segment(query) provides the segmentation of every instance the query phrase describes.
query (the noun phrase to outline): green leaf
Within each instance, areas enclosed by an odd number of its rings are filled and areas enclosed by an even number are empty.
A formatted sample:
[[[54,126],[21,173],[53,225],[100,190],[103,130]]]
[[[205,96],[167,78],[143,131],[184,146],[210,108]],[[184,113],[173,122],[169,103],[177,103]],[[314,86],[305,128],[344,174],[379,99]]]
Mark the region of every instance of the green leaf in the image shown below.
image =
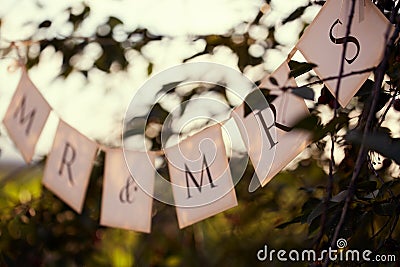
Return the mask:
[[[326,208],[328,208],[328,210],[338,205],[338,202],[329,202],[328,207],[326,207],[326,204],[322,202],[320,202],[315,209],[311,212],[307,218],[307,223],[310,224],[323,213]]]
[[[287,222],[281,224],[275,227],[278,229],[283,229],[290,225],[297,223],[300,223],[301,221],[302,216],[298,216],[293,219]]]
[[[373,209],[374,213],[375,213],[381,216],[391,216],[395,215],[397,207],[397,204],[395,203],[380,203],[378,204],[374,204]]]
[[[120,24],[123,24],[123,22],[119,19],[115,17],[111,16],[110,15],[108,22],[109,26],[110,24],[111,29],[112,29],[116,26]]]
[[[291,71],[289,74],[289,78],[292,77],[296,78],[297,77],[310,71],[315,67],[317,66],[316,64],[312,63],[303,62],[299,62],[292,60],[289,62],[289,66],[291,70]]]
[[[319,117],[314,114],[311,114],[311,115],[301,120],[296,124],[294,128],[302,129],[310,131],[313,131],[317,129],[321,130],[322,129],[322,125]]]
[[[392,159],[398,164],[400,164],[400,139],[396,138],[391,138],[389,134],[385,132],[374,132],[376,133],[371,133],[366,137],[364,141],[364,145],[370,150],[376,151],[384,156]],[[361,145],[363,137],[362,133],[358,131],[351,131],[346,136],[346,140],[351,143]]]
[[[362,190],[370,192],[374,191],[377,187],[377,182],[375,181],[363,181],[357,184],[357,188],[358,190]]]
[[[397,180],[393,180],[386,182],[381,186],[379,190],[378,197],[382,197],[388,192],[390,188],[391,189],[399,184],[400,184],[400,179],[395,179]]]
[[[290,91],[292,94],[296,95],[305,99],[312,100],[314,100],[315,93],[314,92],[311,88],[307,87],[299,87]]]

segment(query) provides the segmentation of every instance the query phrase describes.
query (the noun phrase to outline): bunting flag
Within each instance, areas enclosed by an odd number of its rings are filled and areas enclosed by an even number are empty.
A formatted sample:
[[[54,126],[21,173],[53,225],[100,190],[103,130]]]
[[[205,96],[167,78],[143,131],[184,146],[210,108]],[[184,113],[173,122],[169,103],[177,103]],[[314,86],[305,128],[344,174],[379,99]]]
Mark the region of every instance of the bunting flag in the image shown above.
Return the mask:
[[[13,97],[4,117],[3,122],[11,138],[27,163],[30,163],[34,154],[35,148],[38,140],[51,111],[51,107],[49,105],[29,78],[26,69],[23,67],[20,81]]]
[[[237,205],[237,200],[227,158],[220,125],[216,124],[188,138],[177,145],[166,149],[165,153],[168,160],[168,165],[172,186],[172,190],[176,208],[179,227],[183,228],[228,209]]]
[[[60,120],[52,148],[47,160],[44,172],[43,184],[77,212],[81,213],[94,159],[97,151],[97,144],[89,139],[67,124],[64,121]]]
[[[102,203],[100,221],[101,225],[114,227],[142,232],[149,233],[151,229],[151,221],[153,197],[152,199],[155,177],[154,158],[154,154],[150,152],[144,152],[124,151],[121,149],[106,149],[105,167],[103,184]]]
[[[265,110],[251,113],[246,116],[244,113],[244,104],[235,109],[232,114],[247,148],[250,159],[252,162],[259,181],[262,186],[266,184],[281,170],[303,150],[305,149],[310,142],[310,133],[296,129],[291,129],[299,120],[309,115],[308,109],[303,99],[287,92],[283,92],[280,88],[285,87],[297,87],[295,80],[289,77],[290,70],[286,61],[278,67],[276,71],[269,76],[264,78],[260,86],[267,88],[274,94],[279,96]],[[274,80],[274,85],[270,80]]]
[[[322,79],[329,77],[337,77],[339,73],[342,56],[343,45],[345,40],[347,26],[351,9],[350,7],[352,0],[345,0],[341,1],[333,0],[328,0],[324,5],[315,19],[302,36],[296,46],[301,52],[308,62],[318,65],[314,69],[318,76]],[[382,58],[386,43],[386,29],[393,29],[390,23],[374,4],[369,0],[357,0],[355,12],[351,27],[351,31],[348,37],[348,44],[344,62],[344,73],[358,72],[378,65]],[[341,106],[345,107],[360,88],[365,81],[369,76],[371,71],[355,75],[347,76],[341,80],[338,101]],[[336,96],[337,79],[333,79],[325,82],[325,84],[332,94]]]

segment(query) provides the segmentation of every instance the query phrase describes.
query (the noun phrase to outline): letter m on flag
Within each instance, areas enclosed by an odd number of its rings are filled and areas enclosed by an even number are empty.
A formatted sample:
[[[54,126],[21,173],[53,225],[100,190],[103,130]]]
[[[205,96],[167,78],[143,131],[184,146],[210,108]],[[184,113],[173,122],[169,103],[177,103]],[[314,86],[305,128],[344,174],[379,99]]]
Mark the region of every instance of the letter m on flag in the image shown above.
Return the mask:
[[[187,165],[185,163],[185,175],[187,188],[187,192],[188,198],[191,198],[190,192],[189,181],[189,177],[190,177],[192,181],[200,192],[202,191],[203,182],[203,178],[204,170],[205,172],[206,171],[211,188],[217,187],[215,186],[213,182],[212,177],[210,172],[209,167],[207,163],[205,155],[203,153],[203,160],[202,167],[203,167],[201,171],[200,183],[198,183],[191,171],[189,169]],[[204,168],[204,166],[205,167],[205,171]]]
[[[29,78],[25,69],[23,69],[21,78],[4,118],[3,122],[7,130],[10,137],[13,141],[27,163],[31,161],[35,151],[35,147],[46,122],[50,113],[51,109],[49,105]]]

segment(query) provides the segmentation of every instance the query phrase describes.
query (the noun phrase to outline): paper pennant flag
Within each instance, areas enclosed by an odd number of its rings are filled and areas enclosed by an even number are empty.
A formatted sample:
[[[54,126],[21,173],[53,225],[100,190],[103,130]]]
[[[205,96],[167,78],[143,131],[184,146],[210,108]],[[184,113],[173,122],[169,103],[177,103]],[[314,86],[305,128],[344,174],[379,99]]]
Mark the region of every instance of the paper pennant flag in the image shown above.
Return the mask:
[[[94,159],[97,151],[97,144],[89,139],[67,124],[64,121],[60,120],[52,148],[47,160],[44,172],[43,184],[77,212],[81,213]]]
[[[125,151],[126,158],[122,149],[110,149],[106,151],[105,169],[103,185],[102,204],[100,222],[101,225],[148,233],[150,233],[151,227],[152,208],[153,198],[152,199],[155,177],[154,158],[154,154],[150,152],[141,152]],[[128,169],[126,161],[129,165]]]
[[[168,161],[168,165],[177,214],[179,227],[182,228],[214,215],[237,205],[237,201],[223,141],[222,137],[221,126],[217,124],[202,131],[188,138],[177,145],[165,150]]]
[[[340,1],[334,0],[330,0],[326,2],[313,22],[306,30],[296,46],[301,52],[308,62],[314,63],[318,66],[314,70],[321,79],[329,77],[337,77],[339,73],[346,28],[350,11],[351,0],[346,0]],[[364,8],[356,8],[350,34],[348,41],[348,45],[344,65],[344,73],[350,73],[356,71],[361,71],[378,65],[382,59],[386,43],[385,36],[387,30],[390,26],[389,22],[385,17],[370,0],[356,0],[356,7],[360,5],[359,1],[363,1]],[[342,79],[339,94],[338,102],[344,107],[346,106],[371,73],[369,72],[361,74],[349,76]],[[337,83],[337,79],[333,80],[327,81],[324,83],[334,96],[335,95]]]
[[[281,170],[303,150],[310,142],[310,133],[295,129],[291,129],[299,120],[309,115],[309,112],[304,100],[290,93],[286,92],[279,95],[270,105],[270,107],[261,111],[255,111],[249,114],[245,117],[243,104],[234,110],[232,115],[238,127],[243,140],[247,148],[249,156],[261,185],[264,186]],[[290,70],[286,62],[285,62],[270,76],[266,78],[262,81],[262,85],[277,93],[280,87],[291,86],[296,87],[295,79],[288,79]],[[269,84],[270,77],[274,77],[278,85]]]
[[[34,154],[36,144],[52,109],[29,78],[26,69],[22,67],[22,75],[20,81],[6,113],[3,122],[11,138],[27,163],[31,161]]]

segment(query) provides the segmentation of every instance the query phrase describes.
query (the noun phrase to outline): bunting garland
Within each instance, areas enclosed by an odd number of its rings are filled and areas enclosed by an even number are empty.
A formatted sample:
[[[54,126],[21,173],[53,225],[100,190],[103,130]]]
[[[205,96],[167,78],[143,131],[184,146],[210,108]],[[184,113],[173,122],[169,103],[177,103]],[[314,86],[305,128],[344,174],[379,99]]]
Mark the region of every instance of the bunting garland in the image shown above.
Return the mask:
[[[179,227],[186,227],[237,205],[237,201],[221,131],[221,125],[217,124],[207,128],[172,147],[165,149],[164,153],[167,160]],[[310,115],[304,99],[280,88],[297,88],[296,80],[290,76],[290,69],[286,60],[269,76],[263,79],[260,87],[266,88],[278,97],[268,106],[264,106],[247,113],[245,109],[245,102],[234,109],[231,115],[236,123],[255,169],[260,184],[264,186],[295,157],[311,143],[311,136],[309,132],[293,128],[298,121]],[[106,152],[100,225],[115,227],[149,233],[151,229],[151,220],[155,174],[155,158],[160,152],[125,151],[121,148],[116,149],[106,148]],[[51,151],[46,161],[43,180],[43,184],[79,214],[82,210],[92,166],[100,146],[60,119]],[[339,67],[349,13],[350,0],[340,1],[328,0],[296,46],[308,61],[317,65],[314,70],[320,78],[335,76],[339,71]],[[37,142],[52,109],[29,78],[26,70],[23,66],[20,81],[6,113],[3,122],[11,138],[27,163],[31,162]],[[355,19],[351,28],[351,34],[348,38],[349,50],[345,57],[345,74],[376,66],[381,60],[387,37],[381,29],[391,29],[391,25],[371,1],[367,0],[355,13]],[[370,74],[364,73],[343,78],[337,101],[345,107]],[[324,83],[331,92],[335,95],[337,80],[329,80]]]

